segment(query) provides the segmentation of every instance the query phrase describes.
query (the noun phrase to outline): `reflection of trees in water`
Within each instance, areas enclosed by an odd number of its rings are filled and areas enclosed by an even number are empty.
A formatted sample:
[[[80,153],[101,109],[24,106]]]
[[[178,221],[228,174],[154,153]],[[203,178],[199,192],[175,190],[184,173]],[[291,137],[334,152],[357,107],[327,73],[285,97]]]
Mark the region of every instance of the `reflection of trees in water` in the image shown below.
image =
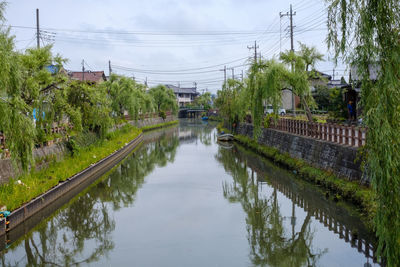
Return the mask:
[[[302,224],[300,231],[295,233],[293,224],[292,232],[284,227],[283,217],[281,214],[277,196],[277,189],[274,187],[272,195],[266,196],[260,193],[260,188],[261,183],[255,177],[254,170],[250,171],[245,161],[240,159],[240,156],[232,150],[220,149],[215,158],[222,163],[226,171],[232,175],[233,179],[232,183],[224,182],[223,187],[224,197],[231,202],[240,202],[247,216],[246,220],[249,245],[251,250],[250,255],[253,264],[261,266],[316,266],[318,260],[326,251],[313,252],[312,248],[313,234],[310,224],[311,214],[308,213]]]
[[[136,192],[142,185],[146,176],[157,166],[164,166],[169,162],[173,162],[179,142],[177,137],[167,138],[163,136],[156,141],[144,146],[134,154],[130,156],[110,174],[107,178],[86,190],[66,208],[61,210],[50,219],[41,223],[36,230],[28,234],[21,244],[14,244],[11,250],[24,249],[26,266],[74,266],[96,262],[99,258],[113,249],[112,233],[115,228],[115,220],[109,215],[113,211],[131,205],[135,199]],[[6,262],[7,254],[1,256],[3,266],[12,266],[22,264]]]
[[[210,124],[198,121],[197,120],[196,124],[190,124],[187,122],[181,122],[179,129],[180,131],[185,132],[190,132],[191,138],[185,138],[186,142],[188,139],[192,142],[197,142],[198,139],[203,145],[210,146],[212,143],[212,138],[213,136],[212,131],[216,128],[212,125],[208,125]]]

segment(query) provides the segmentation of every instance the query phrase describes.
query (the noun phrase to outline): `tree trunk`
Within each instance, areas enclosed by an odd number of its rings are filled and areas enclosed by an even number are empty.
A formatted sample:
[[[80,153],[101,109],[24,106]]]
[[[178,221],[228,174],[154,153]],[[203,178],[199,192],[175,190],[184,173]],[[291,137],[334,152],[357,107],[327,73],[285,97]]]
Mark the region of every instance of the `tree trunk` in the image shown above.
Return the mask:
[[[313,122],[313,120],[312,116],[311,111],[307,103],[304,98],[305,97],[300,97],[301,101],[302,104],[306,112],[306,115],[309,122]]]

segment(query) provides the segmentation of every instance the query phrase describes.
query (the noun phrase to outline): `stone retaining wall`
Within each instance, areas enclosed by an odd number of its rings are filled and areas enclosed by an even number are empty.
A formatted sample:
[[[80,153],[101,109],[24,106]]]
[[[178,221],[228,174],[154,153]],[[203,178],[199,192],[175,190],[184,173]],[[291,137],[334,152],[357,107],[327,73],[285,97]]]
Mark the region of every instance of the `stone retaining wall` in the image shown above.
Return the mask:
[[[150,118],[142,120],[135,121],[131,121],[130,124],[139,128],[146,126],[149,126],[164,123],[176,120],[176,117],[171,115],[172,116],[167,116],[165,120],[160,117],[154,118]]]
[[[33,154],[33,159],[43,159],[43,161],[38,163],[37,167],[35,168],[40,169],[47,166],[48,162],[46,159],[48,157],[54,157],[58,160],[63,157],[66,147],[61,143],[55,143],[55,144],[48,146],[43,147],[34,149]],[[0,184],[8,181],[10,177],[15,177],[18,172],[16,170],[10,158],[0,160]]]
[[[35,168],[39,169],[43,168],[48,166],[48,162],[46,158],[55,156],[59,160],[62,158],[66,149],[63,143],[57,143],[52,145],[40,148],[34,149],[33,154],[34,159],[41,161]],[[11,159],[0,159],[0,184],[8,182],[9,178],[17,176],[18,173],[16,172]],[[165,120],[159,117],[157,118],[150,118],[136,121],[131,121],[130,124],[139,128],[146,126],[159,124],[176,120],[176,117],[171,115],[172,116],[167,116]],[[118,128],[117,126],[110,130],[112,131]],[[43,161],[40,160],[43,159]]]
[[[324,141],[296,135],[289,133],[271,129],[263,129],[257,141],[261,144],[278,149],[281,153],[288,153],[291,157],[304,160],[305,161],[316,167],[331,171],[333,171],[336,175],[344,177],[352,181],[359,181],[363,184],[369,184],[369,180],[363,176],[360,167],[360,162],[356,161],[357,155],[357,148],[345,146]],[[253,126],[249,124],[240,124],[237,128],[237,134],[253,137]]]

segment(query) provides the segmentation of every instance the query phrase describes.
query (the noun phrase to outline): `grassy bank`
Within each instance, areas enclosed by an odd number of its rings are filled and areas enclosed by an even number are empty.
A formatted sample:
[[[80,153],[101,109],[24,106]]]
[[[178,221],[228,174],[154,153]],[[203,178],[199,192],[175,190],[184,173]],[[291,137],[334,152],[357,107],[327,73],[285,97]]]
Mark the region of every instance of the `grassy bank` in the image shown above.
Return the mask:
[[[178,124],[179,122],[178,120],[174,120],[174,121],[167,122],[153,125],[141,127],[141,129],[144,133],[145,132],[161,128],[167,127]]]
[[[143,131],[131,126],[124,126],[124,127],[110,134],[107,139],[97,142],[87,147],[79,149],[79,151],[72,156],[66,155],[62,161],[56,162],[54,161],[50,163],[49,167],[39,171],[34,170],[15,179],[11,179],[7,184],[0,185],[0,206],[6,206],[8,210],[12,211],[55,186],[61,181],[63,181],[119,149],[123,147],[139,135]]]
[[[355,182],[351,182],[343,178],[337,177],[331,172],[313,167],[313,166],[302,160],[293,158],[287,153],[282,153],[277,149],[258,144],[257,142],[246,136],[238,135],[234,137],[239,143],[251,149],[261,155],[270,159],[279,164],[284,166],[297,173],[302,178],[330,190],[334,195],[334,199],[338,200],[343,199],[353,203],[360,207],[362,215],[366,218],[367,224],[371,229],[373,226],[373,220],[376,210],[375,196],[372,190]]]

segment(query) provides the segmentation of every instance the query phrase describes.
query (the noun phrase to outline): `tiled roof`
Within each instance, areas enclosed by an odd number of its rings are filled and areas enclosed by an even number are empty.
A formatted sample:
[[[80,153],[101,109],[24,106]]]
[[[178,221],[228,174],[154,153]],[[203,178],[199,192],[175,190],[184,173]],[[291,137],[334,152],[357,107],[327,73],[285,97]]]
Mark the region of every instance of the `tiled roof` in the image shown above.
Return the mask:
[[[94,82],[105,81],[106,79],[104,72],[105,71],[90,71],[86,72],[85,70],[84,75],[83,74],[83,72],[72,72],[70,73],[70,77],[73,79],[82,81],[83,76],[84,77],[84,80],[87,81]]]
[[[183,88],[172,85],[164,85],[168,88],[173,90],[175,94],[180,93],[193,94],[197,95],[198,93],[196,88],[195,87],[191,88]]]

